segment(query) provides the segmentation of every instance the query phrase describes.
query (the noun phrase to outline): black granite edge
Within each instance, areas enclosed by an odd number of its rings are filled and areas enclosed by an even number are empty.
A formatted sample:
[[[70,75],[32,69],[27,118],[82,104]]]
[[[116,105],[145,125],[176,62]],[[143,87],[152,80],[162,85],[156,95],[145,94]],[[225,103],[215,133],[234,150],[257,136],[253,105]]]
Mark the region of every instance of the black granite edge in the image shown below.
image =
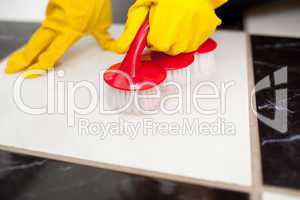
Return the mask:
[[[74,164],[35,157],[0,151],[0,199],[11,200],[15,199],[22,200],[48,199],[79,200],[88,198],[90,200],[96,199],[113,200],[132,200],[136,199],[151,200],[155,199],[174,200],[192,200],[196,199],[219,200],[249,200],[249,194],[206,187],[202,186],[198,186],[159,179],[151,178],[106,170]]]
[[[282,133],[259,121],[260,144],[261,144],[263,174],[264,184],[273,186],[284,187],[292,189],[300,190],[300,58],[300,39],[255,35],[251,35],[255,80],[257,83],[265,77],[270,75],[272,86],[257,93],[256,97],[257,105],[257,109],[259,113],[270,118],[274,118],[275,112],[288,112],[288,129],[286,133]],[[279,85],[275,85],[273,73],[278,70],[287,67],[288,82]],[[281,89],[287,89],[287,98],[282,101],[283,105],[287,103],[287,108],[275,105],[275,92]]]

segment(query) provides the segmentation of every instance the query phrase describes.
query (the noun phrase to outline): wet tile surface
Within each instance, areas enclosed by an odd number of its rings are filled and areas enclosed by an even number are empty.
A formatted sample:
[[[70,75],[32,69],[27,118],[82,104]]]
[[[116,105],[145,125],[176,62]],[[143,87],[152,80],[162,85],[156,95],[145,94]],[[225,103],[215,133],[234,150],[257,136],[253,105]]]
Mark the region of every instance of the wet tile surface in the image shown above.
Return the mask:
[[[249,199],[247,194],[233,192],[210,188],[177,183],[173,182],[130,175],[104,170],[72,164],[39,158],[26,156],[0,151],[0,199],[11,200],[15,199],[22,200],[30,200],[41,199],[46,200],[54,199],[75,200],[87,199],[91,200],[95,199],[112,200],[132,200],[136,199],[151,200],[155,199],[174,200],[205,200],[245,200]]]
[[[263,175],[265,184],[279,186],[294,188],[300,189],[300,102],[300,39],[293,39],[270,37],[253,36],[252,40],[255,71],[255,79],[256,83],[261,82],[266,76],[270,76],[272,86],[257,93],[257,107],[260,114],[269,118],[274,119],[275,113],[282,114],[287,113],[288,124],[286,133],[282,133],[259,120],[259,130],[260,134],[262,155]],[[276,77],[272,76],[274,72],[284,68],[287,67],[287,83],[276,84]],[[284,98],[276,98],[276,92],[283,91],[287,88],[287,96]],[[279,120],[277,125],[283,129],[283,126]]]

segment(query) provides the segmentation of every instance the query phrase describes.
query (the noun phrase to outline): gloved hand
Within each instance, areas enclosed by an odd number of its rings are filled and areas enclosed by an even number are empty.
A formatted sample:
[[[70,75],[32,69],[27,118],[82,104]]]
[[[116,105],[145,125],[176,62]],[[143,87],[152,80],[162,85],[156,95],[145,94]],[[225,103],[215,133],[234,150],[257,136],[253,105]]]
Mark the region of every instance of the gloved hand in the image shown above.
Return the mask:
[[[216,29],[217,26],[221,24],[221,20],[216,16],[215,11],[216,8],[226,2],[228,0],[146,0],[136,0],[136,2],[130,9],[128,13],[128,17],[124,33],[116,40],[109,43],[108,48],[119,53],[125,53],[128,49],[136,34],[144,20],[149,14],[150,30],[148,37],[148,45],[151,50],[160,51],[172,55],[176,55],[183,52],[190,52],[194,51],[211,36]]]
[[[10,74],[25,70],[25,78],[34,78],[41,74],[32,71],[36,70],[41,70],[45,71],[52,69],[55,64],[72,45],[83,36],[90,34],[94,36],[100,45],[105,48],[107,43],[111,39],[107,31],[112,22],[111,0],[50,0],[47,9],[46,18],[39,29],[38,29],[24,48],[16,52],[9,58],[6,70],[6,73]]]

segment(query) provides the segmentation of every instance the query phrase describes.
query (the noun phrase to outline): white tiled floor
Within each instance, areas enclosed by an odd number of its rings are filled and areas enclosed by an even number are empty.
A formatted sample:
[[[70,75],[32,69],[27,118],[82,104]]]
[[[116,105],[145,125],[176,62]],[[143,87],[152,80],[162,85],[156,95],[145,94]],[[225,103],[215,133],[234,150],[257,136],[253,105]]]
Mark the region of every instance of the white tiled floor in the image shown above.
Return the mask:
[[[300,197],[292,196],[285,195],[281,194],[268,192],[264,192],[263,196],[263,200],[299,200],[300,198]]]
[[[121,119],[138,124],[147,119],[151,119],[156,123],[170,122],[168,124],[182,124],[184,120],[200,120],[200,123],[210,123],[215,122],[219,115],[206,115],[200,114],[193,108],[190,114],[182,114],[168,115],[160,113],[155,115],[139,116],[122,114],[118,115],[107,115],[98,113],[98,108],[88,115],[75,115],[75,127],[67,127],[67,114],[52,114],[32,115],[21,112],[13,100],[13,85],[18,76],[8,76],[3,73],[5,62],[1,63],[0,82],[0,125],[1,129],[0,144],[14,147],[105,163],[148,170],[161,173],[207,180],[224,182],[246,186],[251,185],[251,162],[249,124],[249,111],[247,65],[247,50],[245,34],[238,32],[219,32],[214,36],[220,45],[216,53],[216,64],[217,70],[209,77],[210,83],[217,84],[234,81],[234,85],[229,89],[227,94],[226,111],[222,116],[227,122],[231,122],[235,126],[236,134],[232,136],[196,134],[181,136],[167,135],[158,129],[150,128],[156,135],[144,135],[146,129],[138,129],[137,136],[131,140],[128,135],[116,136],[108,136],[104,139],[100,139],[100,135],[81,135],[78,131],[78,122],[81,117],[91,122],[116,123]],[[86,80],[93,84],[99,92],[99,71],[119,61],[123,57],[109,52],[103,52],[96,44],[94,40],[85,38],[65,56],[59,69],[65,70],[65,77],[55,79],[63,83]],[[23,99],[27,105],[38,107],[47,103],[47,90],[46,77],[34,80],[26,81],[23,87]],[[85,106],[89,101],[89,94],[84,90],[79,90],[76,96],[76,102]],[[211,106],[219,106],[218,101],[213,99],[204,103],[206,109]],[[115,27],[114,31],[116,35],[121,32],[121,27]],[[200,74],[199,78],[193,80],[207,80]]]
[[[298,0],[286,1],[281,1],[275,2],[260,6],[251,10],[245,17],[245,26],[247,31],[252,34],[268,35],[279,36],[296,37],[300,37],[300,27],[299,23],[300,19],[300,3]]]

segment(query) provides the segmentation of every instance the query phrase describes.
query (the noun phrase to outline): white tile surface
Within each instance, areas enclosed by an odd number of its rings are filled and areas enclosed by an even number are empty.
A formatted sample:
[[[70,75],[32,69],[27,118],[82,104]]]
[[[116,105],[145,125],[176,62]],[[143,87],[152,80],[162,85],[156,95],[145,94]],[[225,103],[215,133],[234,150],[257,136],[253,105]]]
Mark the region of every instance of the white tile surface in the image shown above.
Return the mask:
[[[299,200],[300,198],[300,197],[292,196],[290,196],[282,194],[268,192],[264,192],[263,196],[263,200]]]
[[[209,79],[213,83],[218,84],[222,82],[234,81],[235,85],[230,89],[227,96],[226,111],[223,117],[228,122],[232,122],[236,129],[236,135],[232,136],[196,134],[182,136],[166,135],[162,132],[156,131],[157,135],[144,135],[140,128],[135,139],[131,139],[127,136],[109,136],[101,140],[99,135],[94,136],[80,135],[78,131],[78,124],[71,128],[67,128],[67,115],[57,113],[32,116],[21,111],[14,102],[13,93],[13,85],[18,76],[8,76],[3,73],[5,62],[1,63],[0,72],[0,125],[1,129],[0,144],[10,146],[76,158],[97,161],[102,163],[113,164],[181,176],[214,181],[220,181],[247,186],[251,185],[251,161],[249,127],[247,63],[246,46],[246,37],[243,33],[235,32],[219,32],[214,35],[220,46],[216,52],[216,70]],[[102,51],[91,38],[86,38],[77,45],[65,56],[59,69],[65,70],[65,78],[57,77],[57,81],[75,81],[86,80],[98,86],[99,71],[121,60],[122,56]],[[76,115],[76,123],[80,117],[87,119],[91,122],[117,122],[121,119],[140,124],[145,119],[152,119],[155,123],[167,122],[181,124],[184,119],[197,119],[201,122],[214,122],[218,115],[206,116],[198,113],[194,108],[190,114],[178,114],[170,116],[165,114],[160,114],[145,116],[138,116],[122,114],[118,115],[106,115],[98,113],[98,108],[88,115]],[[25,82],[22,93],[25,103],[39,108],[47,103],[47,90],[46,77]],[[76,100],[81,106],[90,101],[87,91],[81,90],[76,94]],[[113,31],[115,35],[119,34],[121,27],[115,26]],[[205,103],[205,108],[216,104],[215,100]],[[205,78],[200,76],[197,81]]]
[[[300,37],[300,27],[299,23],[300,17],[300,2],[297,0],[287,1],[280,1],[267,4],[253,9],[246,15],[245,20],[245,26],[247,31],[252,34],[268,35],[279,36],[296,37]]]

